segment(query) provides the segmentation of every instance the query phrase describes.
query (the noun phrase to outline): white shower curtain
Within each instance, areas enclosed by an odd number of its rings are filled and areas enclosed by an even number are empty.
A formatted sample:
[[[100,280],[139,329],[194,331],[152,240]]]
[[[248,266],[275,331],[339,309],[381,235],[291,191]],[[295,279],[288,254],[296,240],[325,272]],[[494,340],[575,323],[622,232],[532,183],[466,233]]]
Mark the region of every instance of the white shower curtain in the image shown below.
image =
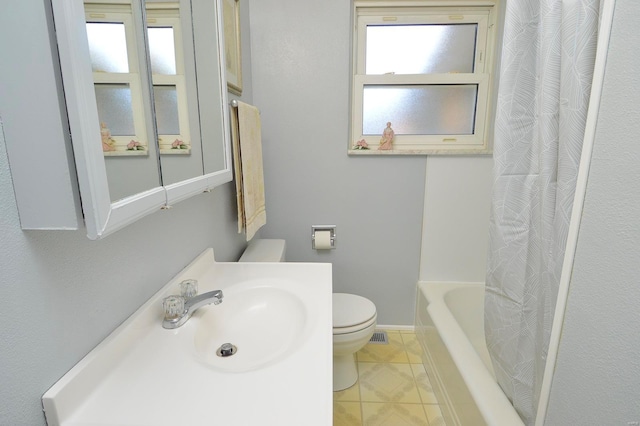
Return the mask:
[[[543,375],[569,224],[585,126],[595,56],[600,0],[507,0],[494,144],[494,177],[485,306],[485,327],[487,343],[498,381],[527,425],[533,424]]]

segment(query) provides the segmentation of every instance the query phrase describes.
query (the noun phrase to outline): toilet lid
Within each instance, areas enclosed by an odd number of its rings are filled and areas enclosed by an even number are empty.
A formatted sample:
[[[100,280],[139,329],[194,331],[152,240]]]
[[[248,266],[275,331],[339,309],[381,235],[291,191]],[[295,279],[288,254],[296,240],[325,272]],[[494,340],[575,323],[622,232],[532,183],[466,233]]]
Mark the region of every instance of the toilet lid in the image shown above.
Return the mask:
[[[349,327],[366,322],[376,315],[376,308],[372,301],[357,295],[341,293],[333,293],[333,327]]]

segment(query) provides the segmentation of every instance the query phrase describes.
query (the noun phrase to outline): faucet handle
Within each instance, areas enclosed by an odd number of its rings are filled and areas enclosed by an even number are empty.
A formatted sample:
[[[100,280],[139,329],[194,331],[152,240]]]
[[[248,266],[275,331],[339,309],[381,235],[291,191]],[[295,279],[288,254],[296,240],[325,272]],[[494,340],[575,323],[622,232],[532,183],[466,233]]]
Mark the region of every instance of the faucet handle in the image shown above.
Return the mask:
[[[188,279],[181,282],[180,285],[181,295],[187,300],[194,297],[198,294],[198,281],[194,279]]]
[[[185,298],[181,296],[171,295],[163,299],[163,305],[165,320],[172,320],[178,318],[184,314],[185,310]]]

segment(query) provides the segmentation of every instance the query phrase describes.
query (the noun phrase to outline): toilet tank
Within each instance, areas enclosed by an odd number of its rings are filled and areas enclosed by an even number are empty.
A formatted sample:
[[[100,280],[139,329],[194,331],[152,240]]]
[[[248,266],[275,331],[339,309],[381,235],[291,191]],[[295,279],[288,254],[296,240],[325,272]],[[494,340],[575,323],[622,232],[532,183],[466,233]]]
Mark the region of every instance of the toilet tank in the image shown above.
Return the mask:
[[[285,262],[285,257],[286,244],[285,240],[279,239],[259,239],[251,241],[240,258],[238,262]]]

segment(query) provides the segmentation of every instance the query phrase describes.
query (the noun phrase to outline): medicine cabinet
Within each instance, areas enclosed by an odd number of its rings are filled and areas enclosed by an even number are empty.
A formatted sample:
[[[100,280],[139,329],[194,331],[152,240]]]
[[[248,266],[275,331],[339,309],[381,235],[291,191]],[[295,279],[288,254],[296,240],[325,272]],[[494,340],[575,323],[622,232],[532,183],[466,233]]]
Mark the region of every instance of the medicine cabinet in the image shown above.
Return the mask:
[[[65,99],[87,234],[90,239],[99,239],[147,215],[231,180],[230,137],[220,1],[206,0],[51,0]]]

